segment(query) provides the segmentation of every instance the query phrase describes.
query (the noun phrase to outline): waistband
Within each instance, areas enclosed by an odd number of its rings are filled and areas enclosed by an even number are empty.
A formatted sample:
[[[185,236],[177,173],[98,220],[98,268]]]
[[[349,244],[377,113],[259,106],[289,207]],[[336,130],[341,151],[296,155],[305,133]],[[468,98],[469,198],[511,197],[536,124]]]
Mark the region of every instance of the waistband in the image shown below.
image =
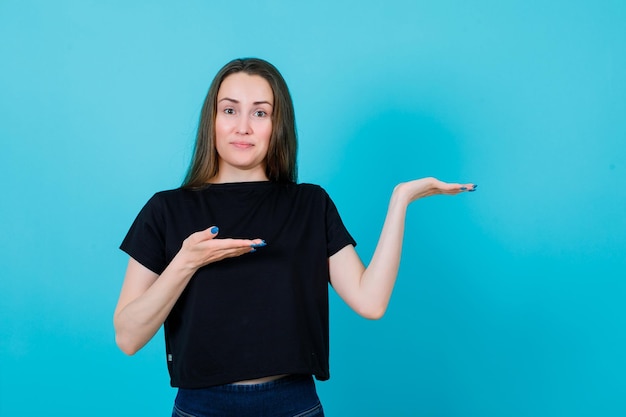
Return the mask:
[[[314,384],[313,377],[310,375],[301,375],[297,374],[295,375],[288,375],[272,381],[256,384],[227,384],[205,388],[193,389],[189,389],[179,388],[179,392],[191,392],[198,393],[199,391],[206,390],[216,392],[238,392],[242,393],[251,392],[257,392],[268,391],[294,384]]]

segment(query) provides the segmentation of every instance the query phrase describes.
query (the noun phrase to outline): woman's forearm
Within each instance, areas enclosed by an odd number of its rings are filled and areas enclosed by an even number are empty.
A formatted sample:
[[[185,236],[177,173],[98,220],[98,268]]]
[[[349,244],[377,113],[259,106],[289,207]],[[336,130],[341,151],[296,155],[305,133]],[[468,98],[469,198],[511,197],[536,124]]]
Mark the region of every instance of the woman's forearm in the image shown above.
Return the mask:
[[[134,354],[146,344],[156,333],[164,322],[193,275],[195,271],[182,265],[175,258],[164,271],[143,293],[118,310],[114,317],[114,323],[116,335],[116,342],[122,351],[130,355]],[[133,266],[129,265],[128,275],[137,272],[131,270]],[[134,264],[134,269],[142,267]],[[132,280],[129,285],[133,285]]]
[[[445,183],[434,178],[430,177],[398,184],[394,189],[380,236],[375,251],[369,264],[366,268],[358,257],[352,246],[346,247],[330,258],[331,284],[346,303],[359,314],[366,318],[375,319],[382,317],[388,305],[398,273],[402,248],[406,214],[407,208],[410,203],[418,199],[434,195],[455,195],[465,191],[474,191],[476,187],[474,184]]]
[[[205,265],[225,259],[240,256],[250,252],[256,247],[266,245],[262,239],[215,239],[219,229],[213,225],[205,230],[194,233],[184,240],[180,250],[160,276],[151,271],[132,258],[129,263],[126,275],[114,317],[117,344],[126,354],[133,354],[147,343],[154,335],[165,321],[178,299],[197,270]]]
[[[401,192],[399,187],[395,187],[391,198],[386,216],[375,251],[369,264],[361,276],[360,287],[365,310],[368,317],[380,319],[386,310],[394,287],[399,268],[405,227],[406,212],[409,201]]]

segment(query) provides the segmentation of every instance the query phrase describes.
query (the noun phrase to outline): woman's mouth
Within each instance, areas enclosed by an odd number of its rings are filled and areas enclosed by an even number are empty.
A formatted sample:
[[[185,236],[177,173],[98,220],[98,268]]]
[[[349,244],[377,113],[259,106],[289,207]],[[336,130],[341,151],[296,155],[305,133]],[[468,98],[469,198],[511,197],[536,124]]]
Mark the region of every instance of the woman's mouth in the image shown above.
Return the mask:
[[[254,146],[252,143],[240,141],[235,141],[230,144],[237,148],[242,149],[246,149],[250,148]]]

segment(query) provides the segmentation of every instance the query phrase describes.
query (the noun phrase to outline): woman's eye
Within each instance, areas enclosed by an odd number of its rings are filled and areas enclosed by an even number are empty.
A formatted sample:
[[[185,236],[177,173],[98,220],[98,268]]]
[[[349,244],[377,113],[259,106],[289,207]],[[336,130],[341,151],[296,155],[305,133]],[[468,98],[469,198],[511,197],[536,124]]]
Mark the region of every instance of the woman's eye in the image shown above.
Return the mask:
[[[227,114],[231,115],[234,114],[234,109],[230,108],[226,108],[225,110],[224,108],[224,113]]]
[[[253,114],[257,117],[266,117],[267,115],[268,114],[264,111],[258,110],[260,111],[257,111]]]

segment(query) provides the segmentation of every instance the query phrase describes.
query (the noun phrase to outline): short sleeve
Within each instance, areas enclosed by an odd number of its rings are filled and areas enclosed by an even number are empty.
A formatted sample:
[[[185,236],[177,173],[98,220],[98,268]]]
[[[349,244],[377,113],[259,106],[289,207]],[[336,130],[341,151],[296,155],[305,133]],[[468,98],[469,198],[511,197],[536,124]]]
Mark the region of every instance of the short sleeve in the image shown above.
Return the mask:
[[[165,246],[165,235],[164,231],[165,227],[161,205],[157,194],[150,199],[142,209],[132,224],[127,234],[121,244],[120,249],[125,252],[144,266],[154,272],[160,275],[167,266]]]
[[[350,234],[344,224],[334,203],[328,194],[323,190],[325,200],[326,212],[327,257],[330,257],[348,245],[356,246],[356,242]]]

